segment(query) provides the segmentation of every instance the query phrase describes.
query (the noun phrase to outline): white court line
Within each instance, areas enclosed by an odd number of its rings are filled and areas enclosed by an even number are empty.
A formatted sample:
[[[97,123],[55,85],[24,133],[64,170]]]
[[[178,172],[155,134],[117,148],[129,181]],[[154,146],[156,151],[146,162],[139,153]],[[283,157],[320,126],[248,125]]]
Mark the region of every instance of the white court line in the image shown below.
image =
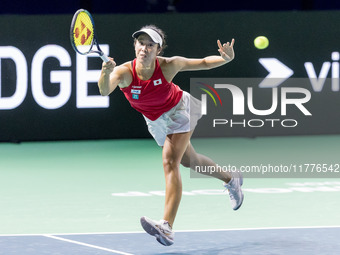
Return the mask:
[[[102,247],[89,244],[72,240],[59,237],[51,235],[42,235],[45,237],[54,239],[66,242],[73,243],[75,244],[84,246],[92,248],[106,251],[111,252],[116,254],[129,255],[134,255],[132,254],[110,249]]]
[[[266,230],[280,230],[299,229],[325,229],[340,228],[340,225],[336,226],[300,226],[280,227],[271,227],[247,228],[243,228],[223,229],[216,229],[196,230],[180,230],[174,232],[214,232],[233,231],[247,231]]]
[[[340,225],[336,225],[334,226],[299,226],[277,227],[270,227],[248,228],[242,228],[220,229],[216,229],[194,230],[175,230],[175,232],[208,232],[229,231],[241,231],[262,230],[274,230],[295,229],[321,229],[336,228],[340,228]],[[22,237],[29,236],[62,236],[83,235],[103,235],[124,234],[145,234],[145,231],[131,231],[129,232],[99,232],[77,233],[60,233],[38,234],[0,234],[0,237],[16,237],[24,236]]]

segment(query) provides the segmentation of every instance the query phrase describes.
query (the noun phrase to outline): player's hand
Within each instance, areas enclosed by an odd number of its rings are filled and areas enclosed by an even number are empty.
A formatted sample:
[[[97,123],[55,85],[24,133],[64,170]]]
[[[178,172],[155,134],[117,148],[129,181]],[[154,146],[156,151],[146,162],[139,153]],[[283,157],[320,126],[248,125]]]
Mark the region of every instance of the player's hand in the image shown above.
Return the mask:
[[[224,60],[229,62],[229,61],[233,60],[235,56],[233,48],[234,42],[236,40],[232,39],[231,43],[228,42],[223,44],[223,46],[220,41],[221,40],[217,40],[217,43],[219,48],[218,50],[221,56]]]
[[[116,64],[113,58],[109,57],[109,61],[107,62],[103,62],[102,67],[102,72],[107,73],[105,74],[109,74],[112,73],[116,65]]]

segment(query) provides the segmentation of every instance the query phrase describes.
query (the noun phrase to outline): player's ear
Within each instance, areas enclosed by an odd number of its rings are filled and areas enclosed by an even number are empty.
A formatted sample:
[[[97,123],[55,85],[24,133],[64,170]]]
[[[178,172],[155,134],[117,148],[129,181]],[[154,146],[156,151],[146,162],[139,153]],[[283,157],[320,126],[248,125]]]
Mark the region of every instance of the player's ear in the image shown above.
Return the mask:
[[[161,47],[158,45],[157,55],[161,55],[160,54],[162,51],[162,47]]]

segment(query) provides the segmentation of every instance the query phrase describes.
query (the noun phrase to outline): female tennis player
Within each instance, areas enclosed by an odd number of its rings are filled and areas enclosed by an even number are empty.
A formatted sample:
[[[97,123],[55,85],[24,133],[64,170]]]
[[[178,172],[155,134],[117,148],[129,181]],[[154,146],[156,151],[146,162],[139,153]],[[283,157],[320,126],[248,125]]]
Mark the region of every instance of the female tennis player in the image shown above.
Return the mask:
[[[172,81],[178,72],[187,71],[212,69],[228,63],[234,59],[233,41],[222,44],[218,39],[217,43],[219,55],[195,59],[176,56],[172,57],[160,57],[166,46],[165,35],[163,31],[154,25],[144,27],[132,34],[136,59],[117,66],[112,57],[109,62],[103,63],[101,75],[98,84],[101,95],[109,95],[118,86],[132,106],[144,116],[150,133],[162,149],[162,155],[166,186],[165,195],[165,205],[163,219],[157,222],[146,217],[141,218],[141,225],[147,233],[156,237],[157,241],[166,246],[172,245],[174,241],[174,235],[172,228],[181,199],[182,191],[182,184],[180,170],[180,165],[194,169],[195,165],[216,167],[215,163],[206,156],[196,153],[190,142],[190,138],[198,120],[201,116],[200,111],[200,101],[194,98],[188,93],[181,90],[179,86],[175,85]],[[240,207],[243,201],[243,194],[241,188],[243,180],[240,173],[215,172],[213,176],[223,181],[223,185],[228,189],[232,207],[235,211]]]

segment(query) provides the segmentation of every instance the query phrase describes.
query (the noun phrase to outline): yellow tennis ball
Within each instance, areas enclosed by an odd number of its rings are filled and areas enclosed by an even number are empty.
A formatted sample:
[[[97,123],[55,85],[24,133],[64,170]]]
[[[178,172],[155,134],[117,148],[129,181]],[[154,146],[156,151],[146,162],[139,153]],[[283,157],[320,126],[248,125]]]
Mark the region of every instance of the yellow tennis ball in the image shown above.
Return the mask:
[[[269,39],[268,41],[267,37],[263,36],[259,36],[255,38],[254,43],[255,47],[259,49],[263,49],[267,48],[269,44]]]

